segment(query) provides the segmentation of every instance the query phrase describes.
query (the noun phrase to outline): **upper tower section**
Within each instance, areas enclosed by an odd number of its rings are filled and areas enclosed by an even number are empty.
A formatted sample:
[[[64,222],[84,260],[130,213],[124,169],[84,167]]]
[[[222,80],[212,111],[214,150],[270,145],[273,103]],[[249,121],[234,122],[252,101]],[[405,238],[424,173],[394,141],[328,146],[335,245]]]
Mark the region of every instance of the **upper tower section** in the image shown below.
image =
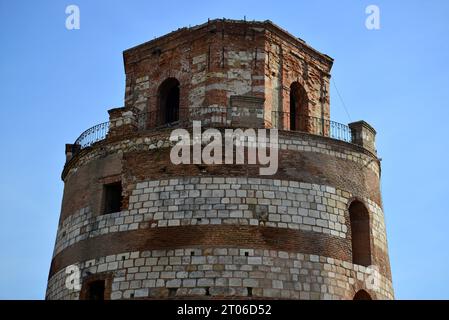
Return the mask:
[[[124,51],[124,59],[126,78],[125,108],[146,115],[139,118],[140,125],[149,128],[181,121],[201,120],[205,124],[260,127],[273,126],[283,129],[310,131],[316,130],[311,119],[329,119],[329,87],[330,71],[333,62],[332,58],[313,49],[302,40],[293,36],[270,21],[258,22],[227,20],[211,20],[204,24],[189,28],[183,28],[153,40]]]

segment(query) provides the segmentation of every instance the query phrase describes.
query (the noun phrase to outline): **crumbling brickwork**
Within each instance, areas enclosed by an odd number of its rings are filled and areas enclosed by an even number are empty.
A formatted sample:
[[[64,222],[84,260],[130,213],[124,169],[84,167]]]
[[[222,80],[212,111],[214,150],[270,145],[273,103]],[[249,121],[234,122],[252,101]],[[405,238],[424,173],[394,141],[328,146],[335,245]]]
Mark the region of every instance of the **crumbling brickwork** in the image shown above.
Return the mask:
[[[350,140],[335,139],[331,132],[329,88],[330,72],[333,60],[269,21],[257,22],[215,20],[196,27],[184,28],[125,51],[124,56],[126,83],[124,107],[109,110],[108,134],[87,143],[83,134],[75,144],[66,146],[66,162],[62,175],[65,186],[60,218],[47,289],[47,299],[84,299],[101,295],[106,299],[260,298],[279,299],[353,299],[361,289],[373,299],[393,299],[393,291],[379,181],[381,170],[375,147],[375,130],[364,121],[349,124]],[[200,120],[204,126],[216,127],[221,133],[226,128],[279,128],[278,172],[270,176],[259,176],[259,164],[230,165],[174,164],[169,160],[172,143],[169,138],[173,128],[183,127],[190,131],[192,120]],[[353,228],[350,209],[364,207],[367,234],[359,239],[368,239],[362,248],[369,248],[367,263],[359,264],[354,260]],[[120,184],[120,210],[106,213],[107,185]],[[75,265],[81,272],[81,291],[66,286],[66,269]]]
[[[234,21],[217,20],[192,28],[185,28],[131,49],[124,52],[126,80],[125,106],[132,106],[140,110],[158,113],[158,87],[165,79],[176,78],[180,83],[180,119],[191,117],[206,119],[215,123],[227,123],[231,107],[230,100],[231,96],[247,96],[264,99],[264,104],[260,105],[267,121],[272,122],[272,112],[289,112],[284,101],[288,101],[292,83],[297,82],[303,87],[307,95],[307,108],[301,111],[308,116],[329,118],[329,82],[332,59],[325,55],[319,53],[300,40],[268,22],[243,23]]]

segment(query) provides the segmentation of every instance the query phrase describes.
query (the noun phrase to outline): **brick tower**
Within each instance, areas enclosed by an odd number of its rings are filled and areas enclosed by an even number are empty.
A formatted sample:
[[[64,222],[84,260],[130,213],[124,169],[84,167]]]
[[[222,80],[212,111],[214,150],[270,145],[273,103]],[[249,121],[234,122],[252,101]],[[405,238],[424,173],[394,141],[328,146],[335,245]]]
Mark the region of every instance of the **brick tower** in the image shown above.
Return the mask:
[[[375,147],[375,130],[364,121],[343,125],[330,120],[329,80],[333,60],[269,21],[259,22],[214,20],[191,28],[183,28],[125,51],[126,86],[124,107],[109,109],[109,121],[88,129],[72,144],[66,145],[66,161],[62,174],[65,186],[55,247],[48,280],[47,299],[177,299],[188,298],[393,299],[393,293],[380,188],[380,164]],[[278,128],[279,164],[275,175],[260,176],[257,164],[208,165],[202,164],[173,164],[170,159],[171,142],[168,138],[175,127],[191,130],[193,120],[201,121],[202,127],[225,128]]]

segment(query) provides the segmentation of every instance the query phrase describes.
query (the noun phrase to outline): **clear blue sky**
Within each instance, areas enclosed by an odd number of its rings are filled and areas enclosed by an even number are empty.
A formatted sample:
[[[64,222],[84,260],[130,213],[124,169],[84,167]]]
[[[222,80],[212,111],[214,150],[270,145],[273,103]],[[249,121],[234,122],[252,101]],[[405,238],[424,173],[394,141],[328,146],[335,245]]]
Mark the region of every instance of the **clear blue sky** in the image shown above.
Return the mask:
[[[398,299],[449,299],[449,245],[448,187],[449,65],[449,1],[280,1],[94,1],[0,1],[0,178],[1,221],[0,226],[0,299],[44,299],[47,278],[55,237],[63,188],[60,175],[64,162],[64,144],[73,142],[84,129],[108,119],[106,110],[123,104],[124,89],[123,50],[181,27],[206,22],[208,17],[259,20],[269,19],[335,59],[332,75],[353,120],[365,119],[377,129],[378,154],[382,159],[382,188],[395,293]],[[81,30],[68,31],[65,27],[65,7],[70,4],[77,4],[81,12]],[[373,3],[380,7],[381,30],[370,31],[365,28],[365,7]],[[333,86],[331,96],[331,112],[333,120],[345,123],[350,121]]]

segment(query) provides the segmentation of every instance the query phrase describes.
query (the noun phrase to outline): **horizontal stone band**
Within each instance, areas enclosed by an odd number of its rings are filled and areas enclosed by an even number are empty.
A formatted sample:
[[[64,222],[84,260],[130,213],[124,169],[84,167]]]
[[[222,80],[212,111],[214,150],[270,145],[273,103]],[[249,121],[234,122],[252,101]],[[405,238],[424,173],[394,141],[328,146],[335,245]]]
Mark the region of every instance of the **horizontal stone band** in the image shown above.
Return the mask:
[[[368,268],[330,257],[284,251],[243,248],[204,247],[200,248],[169,249],[122,252],[79,262],[75,264],[82,273],[82,280],[105,276],[112,280],[108,285],[111,299],[127,299],[131,298],[148,299],[174,297],[178,299],[210,295],[214,297],[235,297],[240,298],[253,297],[295,299],[352,299],[355,292],[361,289],[369,290],[370,294],[378,299],[392,299],[391,280],[377,272],[375,268]],[[51,276],[47,293],[47,299],[79,299],[79,291],[69,289],[65,284],[69,276],[64,269]]]
[[[349,227],[346,215],[347,207],[354,195],[329,186],[284,180],[238,177],[174,177],[169,179],[142,181],[136,184],[129,199],[129,209],[111,214],[98,215],[88,207],[82,209],[63,220],[58,231],[54,255],[80,241],[106,234],[140,229],[192,225],[243,225],[264,226],[317,232],[347,238]],[[373,232],[374,244],[385,250],[383,215],[382,209],[369,199],[364,199],[370,212],[373,223]]]

